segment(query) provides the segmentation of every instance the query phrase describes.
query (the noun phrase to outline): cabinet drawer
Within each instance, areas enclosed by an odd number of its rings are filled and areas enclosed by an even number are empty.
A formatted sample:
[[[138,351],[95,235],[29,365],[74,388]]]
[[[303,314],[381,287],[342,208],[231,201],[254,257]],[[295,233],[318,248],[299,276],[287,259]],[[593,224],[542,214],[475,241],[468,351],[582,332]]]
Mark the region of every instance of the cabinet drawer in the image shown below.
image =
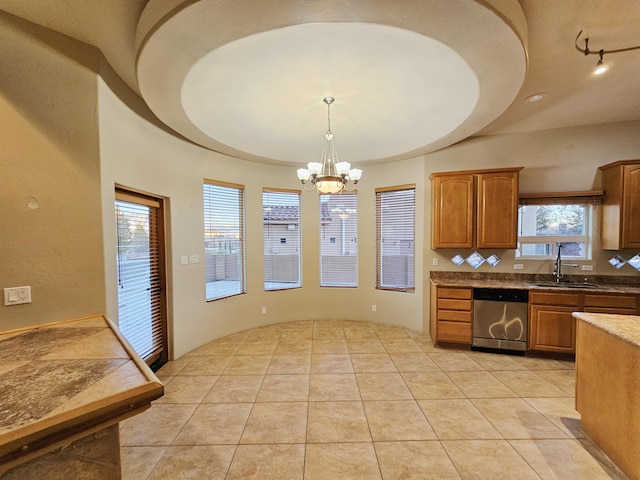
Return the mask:
[[[472,300],[444,299],[438,299],[437,305],[439,310],[451,310],[472,311]]]
[[[531,304],[548,305],[563,306],[578,307],[580,304],[580,294],[578,293],[541,292],[535,291],[530,291],[529,300]]]
[[[584,303],[584,307],[602,307],[635,310],[637,305],[637,299],[635,296],[623,295],[597,294],[585,294]]]
[[[438,321],[446,320],[447,321],[462,322],[471,323],[472,311],[452,310],[438,310]]]
[[[439,287],[437,291],[437,295],[439,299],[445,298],[450,299],[466,299],[470,300],[472,297],[472,290],[468,288],[447,288]]]
[[[439,341],[471,344],[471,324],[458,322],[438,321],[438,329],[437,336]]]

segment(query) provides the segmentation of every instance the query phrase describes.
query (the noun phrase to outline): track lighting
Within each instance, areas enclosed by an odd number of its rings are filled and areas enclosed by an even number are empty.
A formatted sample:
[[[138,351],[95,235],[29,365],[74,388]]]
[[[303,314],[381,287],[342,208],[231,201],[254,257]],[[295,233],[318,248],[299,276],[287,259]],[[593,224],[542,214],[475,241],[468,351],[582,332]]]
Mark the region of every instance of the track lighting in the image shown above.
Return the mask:
[[[582,33],[582,29],[576,37],[575,42],[575,46],[577,50],[581,52],[585,55],[595,54],[599,55],[599,59],[597,63],[593,73],[596,75],[601,75],[609,69],[608,65],[604,63],[603,57],[605,53],[610,54],[629,51],[633,50],[640,49],[640,45],[636,46],[629,47],[617,49],[607,50],[601,49],[597,51],[591,51],[588,46],[589,38],[585,38],[585,49],[578,47],[578,40]]]

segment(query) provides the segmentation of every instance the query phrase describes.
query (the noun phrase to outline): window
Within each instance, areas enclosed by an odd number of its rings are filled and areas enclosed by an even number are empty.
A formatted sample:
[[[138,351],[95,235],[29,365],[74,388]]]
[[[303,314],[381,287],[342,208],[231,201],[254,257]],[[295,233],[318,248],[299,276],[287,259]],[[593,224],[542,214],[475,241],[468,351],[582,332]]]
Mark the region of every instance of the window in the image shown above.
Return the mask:
[[[415,185],[400,186],[376,189],[376,288],[413,292],[415,288],[415,258],[414,254],[415,238]]]
[[[319,194],[320,218],[320,285],[327,287],[357,287],[357,281],[357,194],[353,193],[331,194]]]
[[[546,259],[554,258],[557,254],[557,244],[562,243],[562,254],[563,258],[584,259],[590,258],[590,246],[592,205],[574,203],[566,204],[541,204],[529,203],[520,206],[518,216],[518,248],[515,255],[523,258]]]
[[[210,180],[205,180],[203,186],[204,208],[204,232],[206,283],[206,301],[214,300],[240,294],[246,293],[245,270],[245,237],[244,186]]]
[[[264,290],[281,290],[301,287],[301,255],[300,214],[300,191],[263,189],[264,265]]]

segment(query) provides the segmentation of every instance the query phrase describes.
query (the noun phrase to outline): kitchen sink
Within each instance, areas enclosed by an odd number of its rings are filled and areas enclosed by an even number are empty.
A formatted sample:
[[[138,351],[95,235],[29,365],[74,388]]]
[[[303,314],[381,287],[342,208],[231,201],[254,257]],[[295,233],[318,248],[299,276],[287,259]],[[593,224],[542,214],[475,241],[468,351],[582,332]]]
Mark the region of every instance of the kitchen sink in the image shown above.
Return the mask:
[[[587,283],[564,283],[548,282],[543,283],[537,283],[534,285],[538,287],[549,288],[556,288],[587,289],[591,289],[600,288],[600,285],[593,284]]]

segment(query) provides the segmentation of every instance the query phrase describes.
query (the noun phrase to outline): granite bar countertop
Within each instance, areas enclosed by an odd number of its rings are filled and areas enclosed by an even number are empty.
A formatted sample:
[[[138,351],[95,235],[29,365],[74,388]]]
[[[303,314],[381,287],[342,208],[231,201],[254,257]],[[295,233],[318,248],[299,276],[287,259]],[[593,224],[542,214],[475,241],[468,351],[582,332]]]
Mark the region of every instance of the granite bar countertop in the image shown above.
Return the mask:
[[[491,288],[538,290],[566,291],[592,293],[612,293],[635,294],[640,295],[640,276],[565,275],[561,282],[557,283],[552,274],[522,274],[500,273],[468,272],[431,271],[430,278],[431,283],[437,286],[450,287]],[[587,282],[583,281],[587,277]]]
[[[630,315],[607,314],[579,312],[575,312],[571,314],[577,319],[590,324],[598,328],[635,346],[640,347],[640,316]]]
[[[12,467],[46,452],[62,444],[104,428],[143,411],[150,406],[150,402],[163,394],[163,385],[124,339],[114,325],[102,315],[0,333],[0,474]]]

